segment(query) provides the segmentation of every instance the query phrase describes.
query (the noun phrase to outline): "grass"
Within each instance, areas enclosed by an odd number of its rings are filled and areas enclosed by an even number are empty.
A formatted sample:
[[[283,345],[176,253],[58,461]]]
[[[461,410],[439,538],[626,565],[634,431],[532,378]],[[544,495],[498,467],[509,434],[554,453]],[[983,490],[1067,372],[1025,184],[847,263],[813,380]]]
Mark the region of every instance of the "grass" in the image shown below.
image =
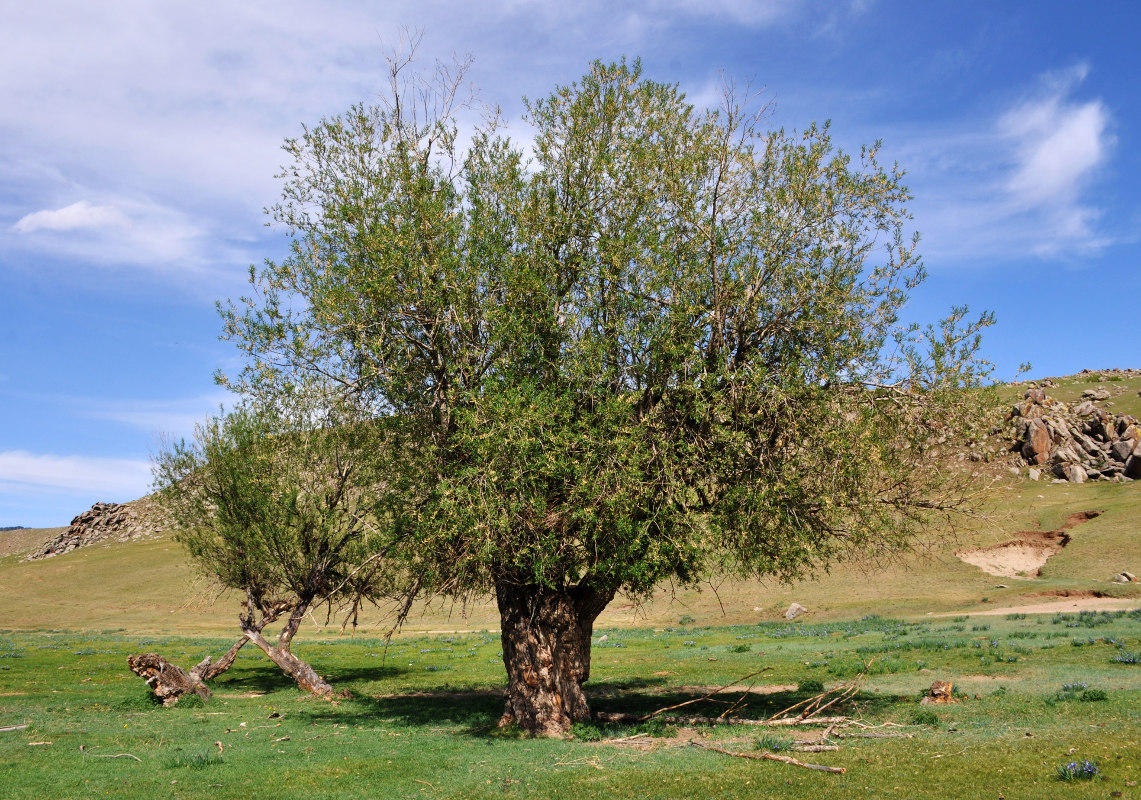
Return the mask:
[[[1093,593],[1138,598],[1141,586],[1112,584],[1111,577],[1124,569],[1141,574],[1135,541],[1136,521],[1141,515],[1141,483],[1061,485],[1011,480],[996,490],[987,516],[971,521],[954,536],[942,535],[923,543],[917,552],[883,565],[845,564],[793,585],[743,580],[664,593],[649,603],[637,605],[618,599],[604,613],[599,624],[613,627],[740,624],[779,619],[794,600],[811,609],[807,620],[826,620],[886,611],[898,617],[936,612],[963,614],[1047,601],[1066,593]],[[40,562],[20,563],[15,553],[0,559],[0,595],[5,597],[4,625],[13,629],[115,631],[160,635],[174,631],[190,635],[227,635],[233,628],[238,598],[218,593],[194,577],[181,546],[168,539],[94,546]],[[955,549],[1003,543],[1023,530],[1056,528],[1070,513],[1096,509],[1106,513],[1071,530],[1072,542],[1048,562],[1040,579],[998,579],[962,562],[954,554]],[[489,598],[461,607],[439,602],[415,609],[407,629],[412,632],[497,629],[498,616]],[[387,630],[379,615],[364,618],[365,632]]]
[[[743,714],[765,717],[866,671],[867,682],[845,711],[872,725],[897,724],[911,739],[849,739],[839,752],[813,754],[805,760],[849,768],[845,776],[823,775],[777,764],[736,759],[683,745],[686,734],[660,722],[631,726],[584,724],[566,741],[531,740],[496,730],[504,678],[494,605],[487,600],[462,608],[437,604],[417,608],[406,630],[389,642],[376,637],[384,622],[375,616],[352,638],[318,616],[298,639],[296,650],[354,698],[331,705],[301,694],[256,651],[243,652],[208,704],[190,700],[168,710],[156,705],[125,665],[126,655],[152,649],[187,667],[232,642],[237,601],[194,579],[181,548],[169,539],[90,547],[46,561],[23,564],[17,559],[47,537],[48,531],[0,532],[0,593],[6,600],[0,635],[0,727],[28,726],[0,732],[0,796],[6,798],[179,797],[248,798],[271,785],[310,797],[758,797],[976,797],[1103,797],[1141,780],[1141,619],[1137,613],[1077,613],[1062,596],[1095,594],[1138,599],[1140,587],[1109,582],[1122,569],[1140,573],[1136,520],[1141,518],[1141,483],[1067,485],[1006,478],[995,491],[989,512],[952,535],[932,537],[916,554],[887,564],[846,564],[791,586],[740,581],[669,592],[642,606],[615,601],[598,622],[589,695],[595,710],[646,713],[693,699],[755,670],[775,692],[748,695]],[[995,578],[957,560],[955,549],[1004,543],[1022,530],[1057,528],[1070,513],[1095,509],[1104,514],[1070,531],[1072,540],[1035,579]],[[1115,391],[1112,410],[1141,416],[1140,380],[1104,382],[1090,375],[1050,391],[1070,402],[1092,385]],[[729,750],[787,750],[794,736],[717,727],[696,732]],[[951,680],[959,702],[930,708],[917,703],[934,680]],[[1096,776],[1059,780],[1063,766],[1097,764]],[[1017,610],[1049,599],[1063,602],[1058,613],[1038,614]],[[604,742],[630,735],[653,740],[647,750]],[[686,706],[686,713],[717,716],[725,706],[708,702]],[[782,615],[793,600],[811,609],[791,624]]]
[[[1095,627],[1077,627],[1077,614],[994,620],[984,636],[944,619],[911,621],[872,616],[817,624],[766,623],[715,627],[601,629],[608,641],[595,647],[589,695],[595,710],[645,712],[704,695],[708,689],[764,667],[763,683],[779,687],[834,687],[833,664],[890,663],[894,668],[871,671],[864,688],[843,711],[872,726],[890,723],[910,739],[843,739],[840,752],[797,755],[805,760],[848,768],[847,776],[822,775],[779,764],[745,761],[686,746],[677,729],[659,722],[641,726],[583,725],[566,741],[533,740],[497,731],[503,677],[498,638],[491,634],[409,636],[388,645],[380,639],[317,639],[299,645],[300,653],[354,698],[333,704],[302,695],[258,653],[243,653],[232,671],[216,681],[213,700],[164,708],[152,702],[144,684],[124,666],[127,654],[152,649],[188,665],[226,643],[179,637],[144,638],[115,634],[0,632],[0,727],[24,724],[24,729],[0,733],[0,784],[5,798],[176,797],[245,798],[272,784],[312,798],[361,797],[757,797],[882,796],[928,798],[980,796],[982,785],[1014,797],[1101,797],[1141,778],[1141,668],[1112,660],[1120,650],[1141,650],[1141,612],[1098,615]],[[720,727],[681,732],[732,750],[788,750],[793,740],[821,734]],[[761,719],[806,697],[799,688],[749,694],[741,714]],[[930,708],[917,701],[934,680],[952,680],[962,702]],[[1085,759],[1100,766],[1094,781],[1059,782],[1057,766]],[[653,738],[640,749],[603,741],[636,734]],[[708,701],[687,707],[687,713],[716,716],[725,706]],[[1069,638],[1076,629],[1090,633],[1095,642],[1072,648]]]

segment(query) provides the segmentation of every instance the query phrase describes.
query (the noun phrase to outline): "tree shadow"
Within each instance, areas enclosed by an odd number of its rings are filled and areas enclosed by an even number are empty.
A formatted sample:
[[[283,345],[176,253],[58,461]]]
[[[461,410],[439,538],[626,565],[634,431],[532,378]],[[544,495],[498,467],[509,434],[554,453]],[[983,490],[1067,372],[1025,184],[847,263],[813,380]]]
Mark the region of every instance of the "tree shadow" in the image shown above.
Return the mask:
[[[210,682],[214,689],[228,692],[253,693],[269,693],[296,688],[296,683],[266,658],[265,663],[236,665],[228,671]],[[326,670],[317,665],[315,667],[338,692],[345,689],[355,692],[358,685],[394,679],[407,673],[408,669],[385,664],[363,667],[334,667]]]
[[[293,711],[315,723],[370,726],[380,723],[410,728],[450,728],[455,734],[490,740],[518,734],[496,728],[504,708],[504,688],[451,688],[447,684],[431,689],[379,695],[361,691],[361,685],[390,679],[410,671],[389,664],[328,671],[328,678],[336,689],[349,689],[353,696],[333,703],[314,703]],[[702,688],[668,687],[664,678],[650,677],[588,683],[586,689],[592,712],[649,715],[662,709],[681,706],[664,712],[663,716],[716,718],[731,708],[730,716],[742,720],[763,720],[815,696],[814,692],[791,690],[767,693],[731,691],[708,698]],[[268,693],[297,689],[291,680],[272,667],[256,666],[228,673],[216,680],[217,688],[227,691]],[[900,696],[861,692],[823,712],[827,715],[874,715],[906,698]],[[623,730],[631,723],[595,722],[596,727]]]

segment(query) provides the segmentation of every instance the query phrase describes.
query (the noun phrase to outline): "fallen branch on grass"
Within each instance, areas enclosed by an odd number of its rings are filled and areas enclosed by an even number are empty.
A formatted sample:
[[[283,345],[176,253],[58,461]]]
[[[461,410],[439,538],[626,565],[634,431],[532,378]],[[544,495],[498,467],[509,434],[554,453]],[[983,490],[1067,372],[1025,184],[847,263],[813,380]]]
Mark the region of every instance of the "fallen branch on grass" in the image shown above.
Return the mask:
[[[802,720],[814,717],[834,705],[851,698],[859,691],[873,662],[869,661],[865,665],[863,670],[850,681],[823,692],[813,697],[797,703],[771,716],[769,721],[775,721],[795,710],[802,709],[796,718]]]
[[[660,716],[655,718],[667,724],[678,725],[737,725],[775,727],[806,725],[828,725],[846,722],[847,718],[839,716],[833,717],[817,717],[806,719],[797,718],[773,720],[762,720],[697,716]],[[634,724],[646,721],[646,716],[621,712],[592,712],[592,719],[599,722]]]
[[[710,692],[703,696],[659,709],[643,716],[638,721],[645,721],[658,716],[666,712],[711,699],[715,695],[758,675],[773,667],[767,667],[735,680]],[[726,716],[731,711],[736,709],[741,701],[739,700],[720,716]]]
[[[730,751],[716,746],[702,744],[695,742],[690,742],[691,746],[697,747],[730,756],[755,760],[771,760],[807,769],[837,774],[846,774],[846,767],[833,767],[803,762],[789,756],[781,756],[769,753],[747,753]]]
[[[130,753],[120,753],[122,754],[106,755],[91,754],[89,757],[98,758],[119,758],[126,757],[131,758],[142,764],[142,759]]]

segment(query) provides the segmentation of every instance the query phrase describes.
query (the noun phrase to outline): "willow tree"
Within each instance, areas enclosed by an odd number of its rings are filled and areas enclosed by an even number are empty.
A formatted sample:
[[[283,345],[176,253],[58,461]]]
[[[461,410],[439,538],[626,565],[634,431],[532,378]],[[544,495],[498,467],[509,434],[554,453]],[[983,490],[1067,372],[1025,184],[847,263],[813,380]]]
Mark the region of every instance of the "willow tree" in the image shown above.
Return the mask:
[[[296,402],[305,394],[294,391],[288,403],[279,396],[274,408],[246,408],[214,417],[197,426],[192,442],[181,441],[163,450],[153,461],[158,500],[173,522],[177,540],[185,546],[196,568],[223,589],[234,590],[242,596],[238,621],[241,637],[216,664],[206,660],[186,673],[154,653],[131,658],[130,665],[165,700],[190,691],[207,697],[205,681],[229,669],[242,645],[251,642],[303,690],[327,697],[334,689],[313,667],[292,652],[292,643],[306,617],[323,607],[329,614],[342,608],[353,623],[361,602],[379,599],[395,573],[385,565],[381,527],[386,516],[384,482],[374,454],[381,432],[375,427],[341,419],[332,425],[327,417],[331,409]],[[284,620],[277,637],[266,635],[269,624]]]
[[[406,79],[406,63],[393,64],[390,100],[324,120],[288,143],[283,199],[271,213],[293,236],[290,256],[250,274],[255,293],[223,311],[227,335],[249,355],[247,369],[223,381],[256,397],[270,397],[316,374],[376,418],[414,454],[391,482],[401,509],[389,539],[421,586],[453,594],[493,592],[499,606],[508,686],[503,721],[553,735],[590,716],[582,685],[589,677],[592,624],[618,592],[644,598],[660,583],[692,584],[714,573],[793,578],[839,558],[894,549],[963,499],[940,471],[940,448],[970,423],[970,389],[980,381],[977,332],[989,318],[966,324],[961,312],[932,330],[900,327],[899,310],[924,274],[914,242],[905,238],[907,193],[897,168],[881,166],[873,147],[852,158],[834,148],[827,125],[796,133],[769,129],[728,86],[719,109],[695,109],[677,87],[644,78],[639,63],[593,64],[583,78],[525,106],[534,137],[529,158],[503,135],[493,117],[460,143],[461,72],[438,71],[434,80]]]

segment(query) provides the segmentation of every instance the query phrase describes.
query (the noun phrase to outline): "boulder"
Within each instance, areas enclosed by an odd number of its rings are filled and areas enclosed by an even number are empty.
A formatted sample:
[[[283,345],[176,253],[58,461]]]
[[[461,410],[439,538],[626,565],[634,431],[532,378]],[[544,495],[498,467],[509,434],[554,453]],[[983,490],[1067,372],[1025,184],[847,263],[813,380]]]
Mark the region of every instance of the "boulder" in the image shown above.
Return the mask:
[[[1033,465],[1045,464],[1049,457],[1052,441],[1048,426],[1039,418],[1032,418],[1029,423],[1021,452],[1026,461]]]
[[[1070,464],[1065,471],[1065,476],[1071,483],[1084,483],[1087,479],[1087,473],[1085,469],[1079,465],[1075,464]]]
[[[790,621],[808,612],[808,609],[800,604],[795,602],[793,602],[785,613],[786,619]]]
[[[1141,456],[1135,453],[1129,457],[1122,474],[1126,477],[1135,480],[1141,478]]]

